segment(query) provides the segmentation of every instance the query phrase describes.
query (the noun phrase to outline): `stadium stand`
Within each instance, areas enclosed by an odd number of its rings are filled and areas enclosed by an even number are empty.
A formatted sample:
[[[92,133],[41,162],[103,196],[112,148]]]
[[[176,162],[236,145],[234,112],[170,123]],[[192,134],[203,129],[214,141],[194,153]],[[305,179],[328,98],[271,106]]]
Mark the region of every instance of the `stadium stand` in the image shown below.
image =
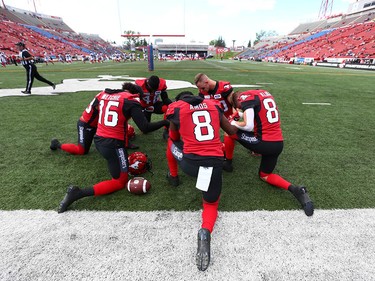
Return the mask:
[[[258,60],[263,60],[275,62],[297,63],[310,63],[314,61],[330,61],[335,60],[341,62],[350,62],[355,61],[367,63],[375,63],[375,2],[363,0],[354,5],[349,5],[348,14],[343,14],[333,15],[327,18],[312,22],[300,24],[289,34],[286,36],[264,38],[254,46],[237,55],[237,57]]]
[[[14,44],[20,41],[26,42],[29,50],[37,57],[42,57],[45,51],[53,58],[68,53],[78,56],[87,55],[91,53],[100,53],[108,56],[112,54],[121,51],[116,48],[96,35],[82,33],[80,34],[75,32],[65,23],[62,18],[53,16],[45,15],[15,8],[8,6],[4,7],[0,7],[0,51],[4,52],[9,57],[18,54],[18,51]]]

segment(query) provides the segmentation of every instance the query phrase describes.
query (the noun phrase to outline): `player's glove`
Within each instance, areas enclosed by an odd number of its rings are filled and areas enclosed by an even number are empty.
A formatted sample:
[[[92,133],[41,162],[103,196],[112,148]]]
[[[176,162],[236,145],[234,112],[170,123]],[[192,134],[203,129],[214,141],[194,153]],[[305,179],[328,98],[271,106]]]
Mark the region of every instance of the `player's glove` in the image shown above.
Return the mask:
[[[235,112],[235,113],[231,115],[231,119],[237,121],[238,121],[240,120],[240,116],[238,112],[239,111]]]

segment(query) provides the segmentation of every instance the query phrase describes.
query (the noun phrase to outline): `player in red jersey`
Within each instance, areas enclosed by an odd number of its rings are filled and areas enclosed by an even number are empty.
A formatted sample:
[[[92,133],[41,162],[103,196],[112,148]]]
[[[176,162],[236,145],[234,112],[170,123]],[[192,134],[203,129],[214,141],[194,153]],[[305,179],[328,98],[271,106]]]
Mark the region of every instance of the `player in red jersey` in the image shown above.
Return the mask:
[[[65,144],[61,144],[58,139],[51,139],[50,149],[55,150],[60,149],[74,155],[84,155],[88,153],[90,149],[94,136],[96,132],[98,120],[98,110],[97,106],[92,106],[95,100],[94,98],[91,102],[83,112],[77,123],[78,140],[78,144],[67,143]]]
[[[126,148],[126,140],[127,136],[128,120],[132,118],[139,129],[145,133],[150,132],[169,125],[168,120],[162,120],[158,122],[149,123],[143,114],[140,99],[143,93],[141,88],[131,83],[124,83],[121,90],[115,90],[107,89],[99,93],[96,97],[92,105],[93,107],[98,106],[99,112],[97,131],[94,140],[97,149],[107,161],[108,168],[111,175],[112,179],[100,182],[88,188],[80,188],[76,186],[69,186],[67,192],[58,209],[58,213],[63,213],[75,201],[84,197],[91,196],[98,196],[114,192],[124,188],[128,180],[128,156]]]
[[[210,261],[210,244],[211,236],[217,216],[218,207],[222,185],[222,172],[224,155],[220,138],[220,127],[229,134],[235,134],[237,130],[223,115],[219,102],[213,100],[195,96],[190,92],[182,92],[176,98],[176,102],[169,105],[166,115],[170,123],[168,145],[166,154],[168,163],[169,171],[167,175],[168,181],[175,186],[179,185],[178,170],[178,162],[183,171],[190,176],[197,177],[196,187],[202,191],[203,202],[202,221],[202,226],[198,233],[198,247],[196,259],[198,269],[203,271],[207,269]]]
[[[167,106],[172,102],[169,98],[167,93],[167,89],[166,80],[162,79],[157,76],[151,76],[147,79],[138,79],[134,82],[141,87],[144,93],[141,100],[141,104],[144,109],[144,113],[148,121],[150,121],[152,113],[160,114],[164,114],[167,110]]]
[[[172,102],[169,98],[167,93],[167,89],[166,80],[162,79],[157,76],[153,75],[146,79],[138,79],[134,82],[141,87],[144,93],[144,94],[141,100],[141,104],[143,108],[146,118],[150,123],[152,113],[160,114],[164,114],[165,119],[165,113],[169,104]],[[168,138],[168,129],[164,128],[163,134],[163,138],[166,139]]]
[[[231,121],[232,125],[236,126],[239,130],[235,136],[236,140],[246,148],[257,153],[261,154],[261,161],[259,169],[259,175],[262,180],[274,186],[288,190],[295,196],[303,208],[306,216],[312,216],[314,211],[314,206],[307,192],[306,186],[297,186],[292,184],[280,176],[273,173],[277,160],[283,149],[283,139],[278,108],[273,97],[268,91],[260,90],[250,90],[243,92],[236,92],[229,95],[228,99],[235,108],[243,111],[243,121]]]
[[[83,112],[77,123],[78,140],[78,144],[68,143],[62,143],[57,139],[55,138],[51,140],[50,149],[55,150],[60,149],[68,153],[75,155],[86,155],[89,151],[95,134],[97,129],[98,119],[98,113],[99,111],[98,106],[93,106],[96,100],[96,96]],[[127,137],[126,140],[126,149],[136,149],[140,147],[131,143]]]
[[[229,81],[217,81],[210,79],[207,75],[202,73],[198,73],[195,77],[194,81],[199,91],[200,96],[206,99],[214,99],[219,101],[223,109],[226,118],[230,119],[234,112],[232,106],[228,100],[228,96],[234,91]],[[223,168],[225,171],[232,172],[233,168],[232,161],[234,152],[235,142],[232,138],[230,138],[225,132],[224,137],[225,161],[224,160]]]

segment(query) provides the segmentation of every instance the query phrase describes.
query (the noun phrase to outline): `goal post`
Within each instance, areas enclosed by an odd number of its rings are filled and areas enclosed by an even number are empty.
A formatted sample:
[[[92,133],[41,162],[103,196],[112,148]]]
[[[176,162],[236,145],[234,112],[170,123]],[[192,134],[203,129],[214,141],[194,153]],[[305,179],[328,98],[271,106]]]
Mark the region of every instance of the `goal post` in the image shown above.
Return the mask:
[[[147,37],[151,39],[153,37],[185,37],[185,35],[183,34],[173,34],[169,35],[165,34],[156,34],[152,35],[146,34],[124,34],[120,36],[127,38],[132,37]],[[150,71],[154,71],[154,57],[153,46],[151,41],[150,39],[147,46],[147,50],[148,70]]]

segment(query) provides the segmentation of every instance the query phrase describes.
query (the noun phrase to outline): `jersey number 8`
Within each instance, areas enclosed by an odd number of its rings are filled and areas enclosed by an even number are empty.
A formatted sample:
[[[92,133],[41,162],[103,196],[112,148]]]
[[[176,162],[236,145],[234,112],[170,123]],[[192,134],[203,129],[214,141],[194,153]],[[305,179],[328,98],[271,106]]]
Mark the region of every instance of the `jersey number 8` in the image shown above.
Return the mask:
[[[211,124],[211,117],[208,111],[197,111],[192,114],[192,118],[193,122],[196,126],[195,125],[194,132],[195,136],[198,141],[203,141],[212,140],[214,137],[214,130]]]
[[[263,100],[263,103],[264,107],[267,111],[266,116],[269,123],[275,123],[279,121],[279,115],[277,109],[276,104],[274,100],[270,98],[267,98]]]

